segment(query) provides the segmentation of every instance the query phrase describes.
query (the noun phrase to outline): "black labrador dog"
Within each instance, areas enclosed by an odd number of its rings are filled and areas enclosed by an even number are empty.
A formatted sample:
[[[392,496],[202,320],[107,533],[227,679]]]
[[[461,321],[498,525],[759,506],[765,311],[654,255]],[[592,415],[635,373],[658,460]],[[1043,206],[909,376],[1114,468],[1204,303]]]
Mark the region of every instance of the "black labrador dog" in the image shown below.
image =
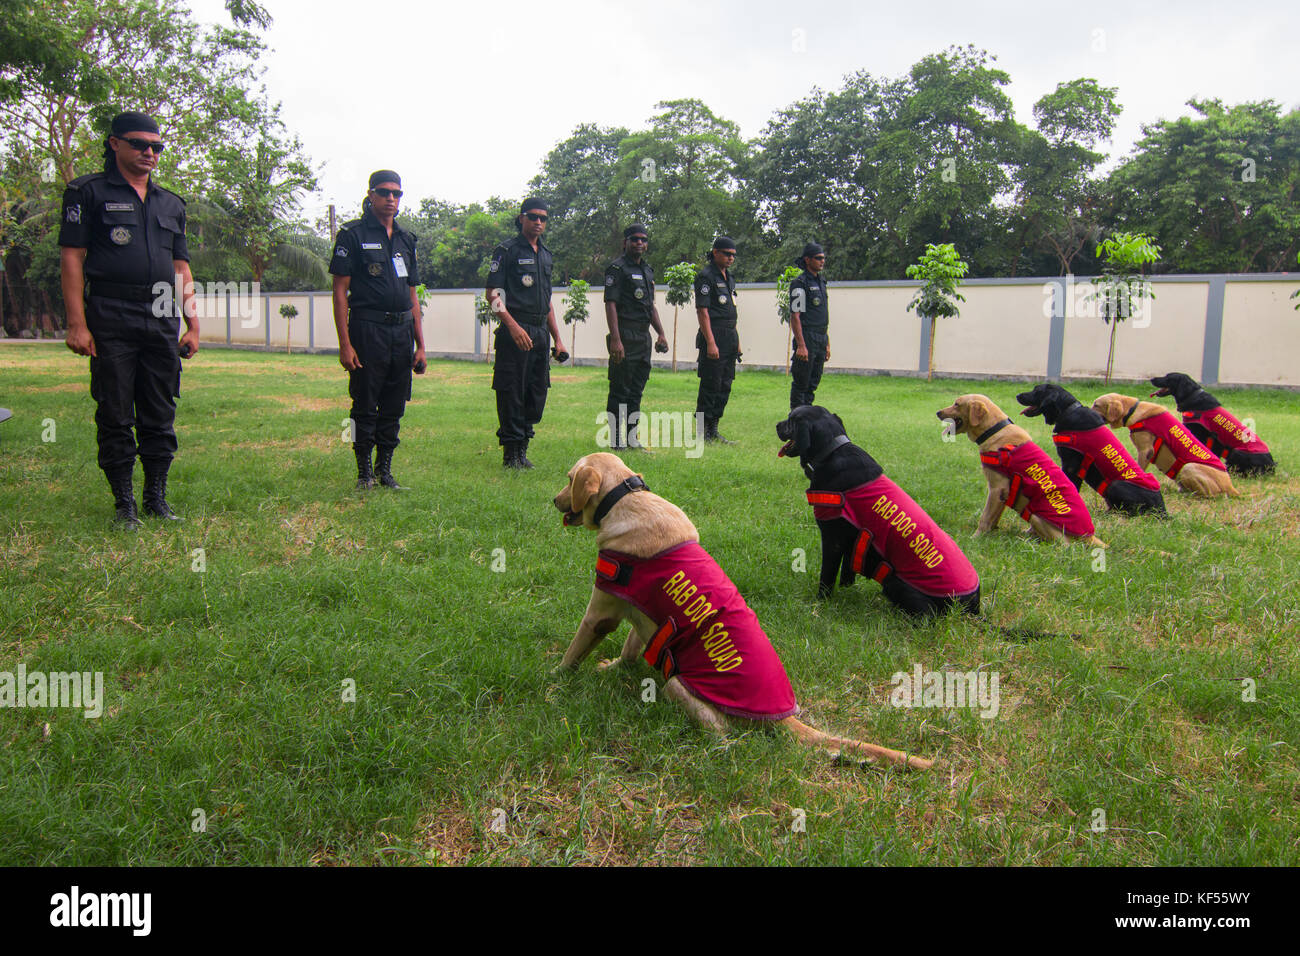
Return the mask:
[[[785,443],[778,455],[798,458],[810,483],[808,499],[816,508],[823,554],[817,596],[824,598],[833,592],[838,575],[840,586],[851,586],[859,573],[879,581],[887,598],[902,610],[920,617],[941,614],[955,603],[971,614],[979,613],[979,576],[953,540],[901,489],[884,475],[883,468],[865,450],[850,441],[840,417],[820,406],[799,406],[775,426],[778,438]]]
[[[1099,413],[1079,402],[1068,390],[1054,383],[1044,383],[1016,396],[1028,417],[1042,415],[1047,424],[1054,426],[1053,440],[1064,471],[1078,490],[1085,481],[1107,502],[1108,507],[1127,515],[1150,514],[1168,516],[1158,478],[1140,468]]]
[[[1222,458],[1230,471],[1244,475],[1269,474],[1275,472],[1275,462],[1266,444],[1255,434],[1248,430],[1222,406],[1216,397],[1201,387],[1196,380],[1183,373],[1172,372],[1162,376],[1156,376],[1149,380],[1160,389],[1150,397],[1172,395],[1186,427],[1194,436]]]

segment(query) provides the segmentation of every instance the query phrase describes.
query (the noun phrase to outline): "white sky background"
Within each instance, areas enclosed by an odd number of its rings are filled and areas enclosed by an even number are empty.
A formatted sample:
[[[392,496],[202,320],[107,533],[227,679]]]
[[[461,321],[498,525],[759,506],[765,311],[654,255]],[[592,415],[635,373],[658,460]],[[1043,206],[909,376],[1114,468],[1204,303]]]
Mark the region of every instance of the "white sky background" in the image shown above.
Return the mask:
[[[311,220],[333,201],[341,213],[358,206],[371,170],[391,167],[402,175],[410,209],[426,196],[464,204],[494,195],[520,199],[546,153],[582,122],[642,129],[660,100],[697,96],[718,115],[738,123],[745,139],[758,136],[776,111],[806,96],[814,86],[837,90],[846,74],[864,69],[879,77],[899,76],[924,55],[966,43],[988,50],[1012,80],[1008,87],[1019,121],[1033,126],[1032,104],[1059,83],[1086,75],[1117,89],[1122,113],[1109,151],[1113,159],[1128,153],[1143,124],[1190,113],[1188,98],[1217,97],[1227,104],[1271,98],[1289,109],[1300,106],[1300,5],[1292,0],[1061,3],[1039,2],[742,2],[661,0],[649,5],[589,0],[506,0],[422,3],[387,0],[263,0],[276,22],[265,35],[268,92],[320,171],[321,192],[303,204]],[[189,0],[201,21],[229,22],[222,0]],[[792,49],[796,29],[805,31],[805,52]]]

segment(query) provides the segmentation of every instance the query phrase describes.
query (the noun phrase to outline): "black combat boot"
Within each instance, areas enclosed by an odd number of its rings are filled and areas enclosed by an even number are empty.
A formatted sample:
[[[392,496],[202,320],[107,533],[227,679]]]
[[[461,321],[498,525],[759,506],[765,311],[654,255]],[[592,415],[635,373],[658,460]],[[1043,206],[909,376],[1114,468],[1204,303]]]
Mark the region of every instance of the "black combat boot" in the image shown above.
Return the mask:
[[[519,450],[519,444],[515,442],[507,442],[502,445],[503,451],[503,467],[513,469],[520,469],[523,467],[520,461]]]
[[[719,443],[727,445],[733,445],[737,443],[721,435],[718,429],[719,419],[715,418],[711,419],[706,419],[706,426],[705,441],[712,443]]]
[[[391,473],[391,464],[395,448],[391,447],[378,447],[375,467],[375,478],[380,486],[396,490],[406,490],[405,486],[400,485]]]
[[[518,444],[518,459],[519,463],[518,467],[525,469],[530,469],[534,467],[534,463],[529,460],[526,455],[527,450],[530,439],[526,439]]]
[[[170,464],[170,460],[144,460],[145,485],[142,496],[143,510],[147,516],[160,518],[171,521],[182,520],[170,508],[165,499],[167,477]]]
[[[375,479],[371,458],[372,448],[354,445],[354,451],[357,463],[358,473],[356,485],[356,490],[367,490],[374,487]]]
[[[133,465],[120,467],[106,476],[115,499],[116,515],[114,521],[124,530],[135,531],[142,527],[137,512],[133,488]]]

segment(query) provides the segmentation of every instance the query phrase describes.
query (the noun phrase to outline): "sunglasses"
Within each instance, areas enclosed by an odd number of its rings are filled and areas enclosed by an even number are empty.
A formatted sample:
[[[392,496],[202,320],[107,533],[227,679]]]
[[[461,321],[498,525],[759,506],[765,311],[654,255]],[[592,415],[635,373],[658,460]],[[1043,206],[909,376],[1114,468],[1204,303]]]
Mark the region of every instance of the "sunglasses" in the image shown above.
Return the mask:
[[[140,138],[130,137],[116,137],[128,144],[136,150],[142,152],[150,150],[156,155],[160,155],[165,150],[165,145],[159,141],[151,141]]]
[[[628,241],[635,243],[648,243],[648,237],[641,235],[630,236]]]
[[[526,218],[534,222],[540,222],[544,223],[548,221],[548,215],[529,212],[525,214]]]
[[[824,261],[826,257],[823,255],[819,255],[815,256],[807,257],[815,261]]]
[[[736,258],[736,252],[731,250],[714,250],[716,254],[729,258]]]
[[[377,188],[372,191],[382,197],[400,199],[404,192],[400,189]]]

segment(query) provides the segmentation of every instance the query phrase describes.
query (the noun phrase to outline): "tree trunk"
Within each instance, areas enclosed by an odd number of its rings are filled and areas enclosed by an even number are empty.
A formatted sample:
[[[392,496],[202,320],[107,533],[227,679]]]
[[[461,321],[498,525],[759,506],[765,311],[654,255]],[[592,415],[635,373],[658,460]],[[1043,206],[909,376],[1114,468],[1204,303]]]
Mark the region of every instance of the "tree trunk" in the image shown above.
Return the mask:
[[[1111,380],[1115,350],[1116,337],[1119,323],[1118,317],[1112,317],[1111,324],[1111,331],[1108,358],[1105,377],[1105,383],[1109,384]]]
[[[577,322],[575,321],[572,325],[571,344],[570,355],[571,361],[576,352],[576,334]]]
[[[792,345],[792,334],[793,336],[792,324],[787,323],[787,346],[785,360],[785,374],[790,375],[790,356]]]
[[[677,344],[678,322],[678,315],[679,307],[674,305],[673,337],[672,354],[672,371],[677,372]]]
[[[933,357],[934,353],[937,318],[932,316],[930,319],[930,324],[928,354],[927,381],[931,381],[933,373]]]

